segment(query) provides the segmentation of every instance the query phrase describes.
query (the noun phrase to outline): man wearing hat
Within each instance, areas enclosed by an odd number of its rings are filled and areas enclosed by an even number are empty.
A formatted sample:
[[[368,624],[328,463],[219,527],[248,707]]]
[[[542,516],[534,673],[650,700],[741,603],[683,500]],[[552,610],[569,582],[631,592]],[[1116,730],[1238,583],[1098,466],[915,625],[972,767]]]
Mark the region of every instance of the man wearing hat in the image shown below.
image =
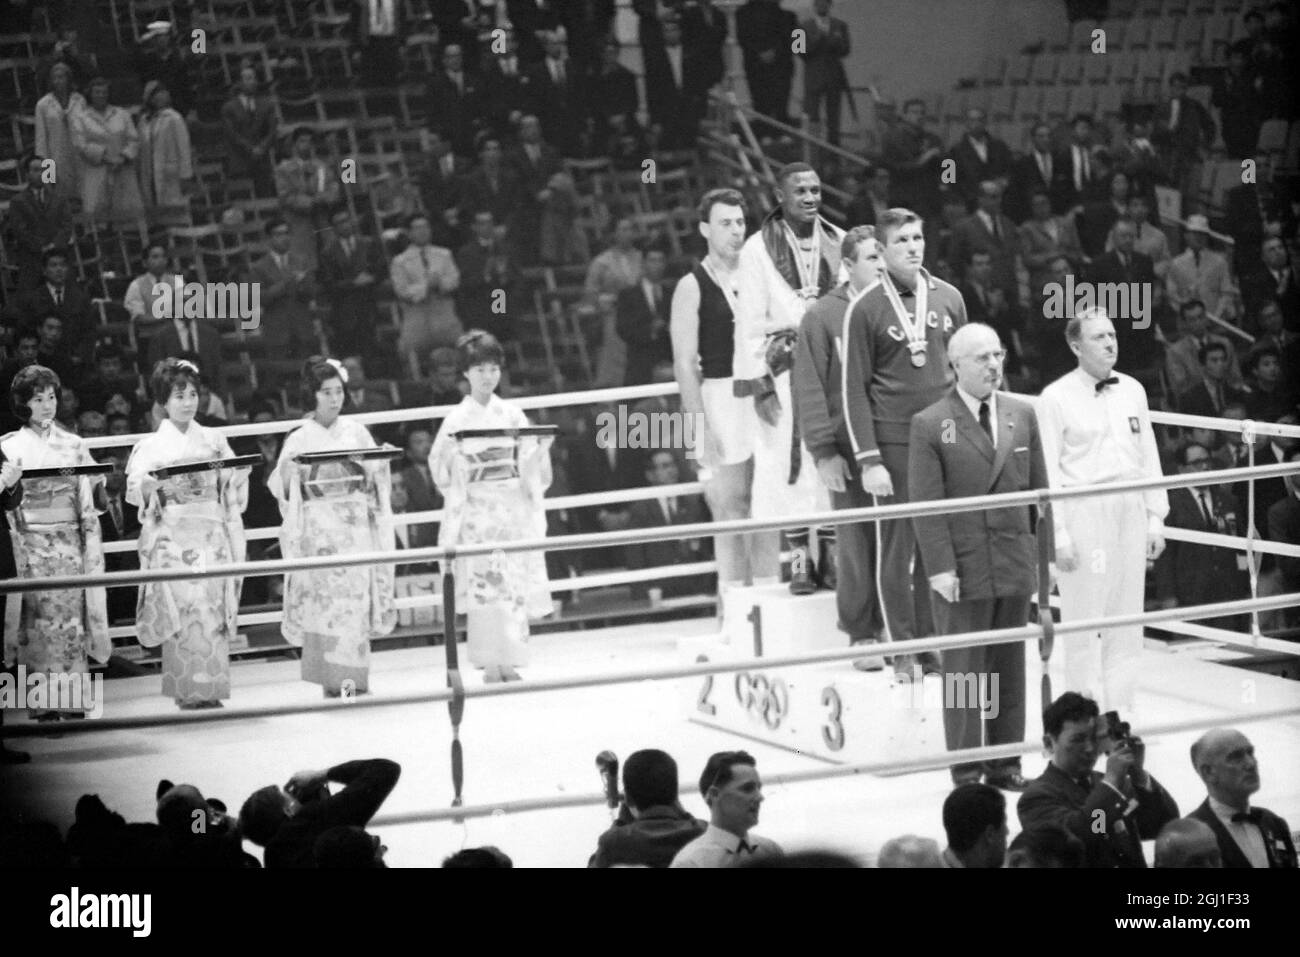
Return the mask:
[[[133,54],[133,67],[142,85],[155,81],[159,82],[172,94],[173,108],[184,117],[194,108],[194,85],[191,79],[189,65],[179,45],[174,42],[174,25],[167,21],[155,21],[148,24]]]
[[[1226,257],[1206,247],[1211,233],[1207,217],[1202,214],[1193,214],[1187,218],[1184,233],[1186,249],[1172,260],[1165,280],[1170,304],[1178,309],[1183,303],[1193,300],[1201,300],[1210,315],[1227,320],[1236,318],[1235,294]]]

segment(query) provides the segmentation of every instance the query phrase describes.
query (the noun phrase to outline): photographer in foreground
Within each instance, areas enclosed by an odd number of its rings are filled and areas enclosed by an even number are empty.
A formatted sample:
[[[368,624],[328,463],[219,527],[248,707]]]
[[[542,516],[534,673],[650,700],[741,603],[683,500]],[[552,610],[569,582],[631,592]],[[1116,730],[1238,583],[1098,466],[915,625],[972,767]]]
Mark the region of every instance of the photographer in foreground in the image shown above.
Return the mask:
[[[384,759],[348,761],[324,771],[300,771],[282,788],[272,785],[259,789],[246,800],[240,812],[240,827],[245,837],[264,848],[264,867],[271,868],[314,868],[313,848],[317,839],[331,828],[348,825],[364,827],[378,810],[397,783],[401,769],[397,763]],[[329,794],[328,782],[343,784],[343,790],[336,794]]]
[[[1144,768],[1145,746],[1112,711],[1103,719],[1095,702],[1075,692],[1065,692],[1044,711],[1044,740],[1051,753],[1050,764],[1021,797],[1016,808],[1024,829],[1060,826],[1084,842],[1086,868],[1146,868],[1140,841],[1156,836],[1164,824],[1179,817],[1178,807],[1170,795]],[[1107,756],[1104,774],[1092,769],[1103,751]]]

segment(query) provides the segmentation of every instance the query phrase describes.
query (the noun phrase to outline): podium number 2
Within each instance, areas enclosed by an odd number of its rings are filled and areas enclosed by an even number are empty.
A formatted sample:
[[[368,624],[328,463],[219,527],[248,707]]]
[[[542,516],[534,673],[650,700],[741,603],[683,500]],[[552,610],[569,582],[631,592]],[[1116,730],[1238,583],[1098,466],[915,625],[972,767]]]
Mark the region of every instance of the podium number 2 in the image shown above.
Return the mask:
[[[829,713],[821,730],[824,743],[832,751],[838,751],[843,748],[845,741],[844,729],[841,721],[842,707],[842,701],[834,686],[829,686],[823,689],[821,697],[821,703],[829,708]]]
[[[697,700],[697,710],[702,713],[711,716],[716,716],[716,706],[708,701],[714,682],[714,675],[706,675]],[[707,662],[708,658],[704,655],[700,655],[696,660],[699,662]]]

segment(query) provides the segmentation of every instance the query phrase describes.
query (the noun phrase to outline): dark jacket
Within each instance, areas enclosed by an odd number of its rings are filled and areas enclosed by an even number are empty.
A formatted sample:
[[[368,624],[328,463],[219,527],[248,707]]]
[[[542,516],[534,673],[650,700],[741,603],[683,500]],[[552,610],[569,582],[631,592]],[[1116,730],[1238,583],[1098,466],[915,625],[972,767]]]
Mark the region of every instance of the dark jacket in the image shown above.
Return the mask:
[[[331,768],[327,773],[328,780],[346,785],[341,792],[303,804],[297,813],[285,820],[265,849],[264,862],[267,868],[314,868],[313,850],[316,839],[328,829],[338,826],[365,826],[377,811],[397,783],[401,769],[397,763],[384,759],[350,761]]]
[[[1256,823],[1262,834],[1272,869],[1297,869],[1297,854],[1287,822],[1272,812],[1262,808],[1252,808],[1250,812],[1258,817]],[[1250,868],[1251,864],[1240,847],[1211,809],[1208,799],[1187,816],[1206,823],[1214,833],[1220,850],[1223,868]]]
[[[1049,764],[1043,774],[1032,782],[1019,799],[1017,809],[1022,829],[1038,827],[1062,827],[1082,841],[1085,847],[1085,866],[1091,868],[1147,868],[1141,845],[1141,840],[1154,838],[1165,824],[1179,817],[1178,805],[1152,775],[1150,792],[1134,788],[1132,796],[1138,804],[1131,812],[1127,811],[1129,802],[1103,781],[1103,775],[1095,770],[1089,773],[1087,786],[1069,777],[1054,764]],[[1105,828],[1102,834],[1094,831],[1094,822],[1102,822]]]
[[[853,452],[844,417],[841,389],[842,370],[840,352],[843,324],[850,297],[848,283],[843,283],[815,301],[801,320],[791,375],[792,398],[802,440],[816,463],[839,455],[847,462],[853,462]]]
[[[1117,316],[1115,324],[1118,352],[1117,369],[1130,375],[1150,367],[1162,358],[1156,335],[1154,319],[1143,329],[1136,328],[1136,317]],[[1136,251],[1127,255],[1127,267],[1121,264],[1118,251],[1111,250],[1093,261],[1086,270],[1087,279],[1096,284],[1121,283],[1142,283],[1149,291],[1157,281],[1151,257]]]
[[[625,808],[618,821],[598,837],[598,845],[587,866],[593,868],[605,868],[617,865],[644,865],[655,868],[667,868],[680,849],[703,834],[707,827],[706,823],[691,816],[680,807],[656,806],[645,810],[639,818],[632,818]]]

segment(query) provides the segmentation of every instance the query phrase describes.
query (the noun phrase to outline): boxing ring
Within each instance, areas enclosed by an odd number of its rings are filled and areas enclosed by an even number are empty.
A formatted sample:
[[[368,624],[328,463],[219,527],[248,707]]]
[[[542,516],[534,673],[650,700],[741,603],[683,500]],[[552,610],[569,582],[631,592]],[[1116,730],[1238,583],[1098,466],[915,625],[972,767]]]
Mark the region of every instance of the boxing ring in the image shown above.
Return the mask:
[[[869,862],[884,839],[911,832],[943,839],[939,809],[951,786],[940,716],[923,701],[899,702],[892,675],[855,673],[848,664],[862,654],[833,634],[834,647],[799,646],[792,635],[774,635],[766,642],[729,637],[720,656],[717,622],[703,619],[534,635],[534,663],[519,683],[485,684],[460,668],[453,615],[445,613],[443,647],[408,648],[374,656],[371,696],[322,702],[289,661],[232,664],[233,699],[224,710],[177,714],[158,693],[156,675],[105,682],[104,718],[46,726],[10,719],[0,733],[33,753],[33,763],[3,770],[5,800],[66,827],[81,793],[96,793],[129,820],[153,820],[153,788],[159,778],[190,782],[235,808],[255,789],[306,767],[325,767],[353,757],[385,756],[401,762],[404,776],[371,828],[385,837],[392,866],[429,866],[463,846],[498,844],[521,866],[582,866],[608,820],[592,761],[599,751],[662,747],[678,759],[685,807],[706,817],[694,780],[710,752],[743,746],[758,758],[767,797],[758,831],[790,848],[830,845]],[[1195,651],[1209,647],[1294,655],[1300,646],[1260,635],[1258,614],[1300,605],[1300,594],[1255,596],[1257,554],[1300,557],[1300,547],[1169,528],[1167,538],[1243,548],[1250,557],[1253,598],[1090,621],[1053,622],[1046,554],[1041,548],[1037,621],[1022,628],[914,640],[908,653],[1010,641],[1024,642],[1027,660],[1027,742],[962,752],[963,759],[1026,754],[1026,776],[1042,771],[1038,715],[1050,672],[1046,663],[1057,636],[1113,625],[1143,623],[1199,640],[1188,653],[1147,640],[1136,729],[1148,743],[1148,765],[1188,812],[1204,795],[1186,753],[1191,742],[1208,726],[1241,725],[1256,745],[1262,768],[1260,802],[1292,821],[1300,819],[1300,763],[1293,759],[1300,725],[1300,683],[1202,660]],[[487,545],[242,563],[195,574],[137,571],[0,583],[0,595],[43,588],[127,585],[175,578],[240,577],[312,568],[419,563],[494,552],[577,549],[787,527],[790,521],[753,519],[579,535]],[[1033,504],[1047,522],[1053,502],[1092,495],[1269,479],[1300,472],[1300,462],[1098,486],[876,507],[808,516],[808,522],[825,525]],[[522,399],[524,408],[595,404],[676,392],[670,384]],[[570,508],[697,492],[698,482],[547,500],[547,507]],[[712,562],[556,580],[554,588],[584,588],[712,570]],[[1251,614],[1249,635],[1195,624],[1196,618]],[[365,423],[430,419],[450,408],[357,416]],[[399,599],[399,606],[455,605],[449,579],[441,595]],[[1155,423],[1222,427],[1226,421],[1152,413]],[[1296,427],[1231,422],[1249,433],[1300,437]],[[289,430],[296,422],[228,427],[227,436]],[[278,620],[278,612],[240,616],[240,625]],[[438,512],[394,516],[409,523],[436,520]],[[249,530],[249,540],[274,537],[274,530]],[[92,447],[124,443],[119,438],[89,440]]]

